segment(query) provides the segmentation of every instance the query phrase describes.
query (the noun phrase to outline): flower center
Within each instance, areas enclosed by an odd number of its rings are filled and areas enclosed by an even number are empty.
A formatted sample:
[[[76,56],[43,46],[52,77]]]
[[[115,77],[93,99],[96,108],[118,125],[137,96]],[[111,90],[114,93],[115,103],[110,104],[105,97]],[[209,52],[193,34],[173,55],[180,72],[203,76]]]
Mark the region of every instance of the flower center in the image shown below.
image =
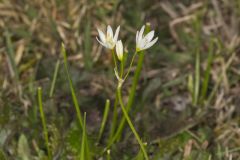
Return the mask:
[[[114,45],[113,38],[108,34],[107,33],[106,43],[112,46]]]

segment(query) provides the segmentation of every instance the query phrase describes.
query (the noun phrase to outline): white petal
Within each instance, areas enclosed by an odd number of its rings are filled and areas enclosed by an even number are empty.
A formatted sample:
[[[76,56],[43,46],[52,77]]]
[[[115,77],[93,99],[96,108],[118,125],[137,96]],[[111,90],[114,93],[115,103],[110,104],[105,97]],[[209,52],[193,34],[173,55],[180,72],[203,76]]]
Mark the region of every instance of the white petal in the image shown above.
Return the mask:
[[[140,43],[141,38],[142,39],[145,27],[145,25],[143,25],[139,33],[138,38],[138,42],[136,43]]]
[[[123,53],[123,45],[121,40],[119,40],[118,43],[119,53]]]
[[[136,36],[136,44],[138,41],[139,31],[137,31]]]
[[[96,39],[100,44],[104,44],[101,40],[97,39],[99,38],[97,36]]]
[[[107,48],[109,48],[107,45],[99,40],[98,37],[96,37],[97,41],[102,45]]]
[[[123,55],[123,45],[121,40],[119,40],[118,42],[117,40],[116,46],[116,50],[117,56],[120,61],[122,61]]]
[[[111,36],[109,37],[113,38],[113,30],[112,29],[108,24],[107,29],[107,36]]]
[[[152,31],[148,33],[144,38],[145,39],[149,42],[151,41],[154,36],[154,31]]]
[[[97,29],[99,34],[100,39],[103,43],[104,42],[106,41],[106,38],[104,34],[101,30]]]
[[[143,49],[147,49],[154,45],[157,41],[158,39],[158,37],[156,37],[153,41],[149,42],[146,46],[145,45]]]
[[[139,48],[142,49],[146,46],[148,42],[144,39],[141,39],[139,42]]]
[[[118,26],[115,33],[114,37],[114,41],[117,42],[118,37],[120,29],[120,26]]]

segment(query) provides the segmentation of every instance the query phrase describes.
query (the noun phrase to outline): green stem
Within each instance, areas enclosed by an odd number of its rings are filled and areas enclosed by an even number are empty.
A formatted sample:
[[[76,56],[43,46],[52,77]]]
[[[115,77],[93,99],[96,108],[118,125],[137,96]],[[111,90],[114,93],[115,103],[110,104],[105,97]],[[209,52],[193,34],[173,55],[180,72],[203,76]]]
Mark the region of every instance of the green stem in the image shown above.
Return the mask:
[[[113,110],[113,119],[110,132],[110,139],[109,137],[110,141],[108,142],[110,142],[114,133],[116,127],[117,121],[117,116],[118,118],[117,113],[117,107],[118,103],[117,92],[115,94],[116,99],[115,97],[115,100]],[[114,67],[115,65],[114,69],[115,67],[117,72],[118,72],[117,63],[115,55],[114,49],[112,49],[112,55],[114,62]],[[121,62],[121,71],[120,75],[122,78],[123,70],[123,66]]]
[[[124,105],[122,101],[121,91],[121,87],[119,86],[117,90],[118,97],[121,108],[125,118],[126,118],[127,122],[128,122],[129,126],[131,129],[134,135],[138,142],[143,153],[146,160],[148,160],[149,159],[147,153],[141,140],[131,121],[129,116],[128,115],[127,110],[126,110]]]
[[[123,80],[125,80],[128,76],[132,67],[135,57],[137,53],[138,52],[135,52],[132,58],[130,65],[126,74]]]
[[[139,55],[138,63],[137,66],[134,76],[132,85],[130,91],[130,93],[128,101],[126,108],[126,109],[128,113],[133,104],[135,96],[136,90],[137,85],[140,77],[140,73],[142,68],[144,57],[144,53],[142,52],[140,52]],[[112,141],[112,143],[117,139],[119,139],[123,129],[126,121],[125,117],[122,117],[120,123],[120,124],[117,131],[116,132]]]
[[[112,50],[112,54],[114,62],[114,67],[115,65],[114,69],[115,67],[118,72],[118,70],[117,63],[115,53],[113,48]]]
[[[40,86],[38,89],[38,99],[40,114],[41,119],[42,123],[44,136],[45,140],[45,144],[47,148],[48,155],[48,159],[51,160],[52,158],[51,150],[50,149],[49,145],[48,132],[46,124],[46,121],[45,116],[43,111],[42,98],[42,89]]]
[[[111,143],[113,135],[115,131],[117,123],[117,116],[118,118],[117,109],[118,104],[117,91],[115,95],[115,100],[113,110],[113,119],[112,120],[110,133],[109,144]]]
[[[112,138],[114,133],[114,132],[116,128],[117,122],[117,116],[118,118],[117,110],[118,100],[117,95],[117,91],[116,89],[115,98],[113,113],[113,117],[112,124],[110,132],[110,136],[109,140],[111,140],[109,141],[110,143]],[[121,62],[120,66],[121,64],[120,73],[120,78],[124,77],[123,76],[124,68],[124,64],[122,60]]]
[[[114,102],[113,119],[110,134],[110,136],[108,146],[107,148],[109,148],[119,136],[125,123],[125,118],[123,117],[116,133],[113,138],[114,131],[115,132],[117,121],[117,108],[118,102],[117,91],[116,89],[115,102]],[[132,86],[129,100],[132,99],[131,102],[132,103],[127,105],[132,105],[133,99],[135,95],[136,86],[138,81],[142,65],[144,57],[144,54],[140,52],[140,55],[138,63],[136,72],[134,77],[134,81],[136,84]],[[128,70],[124,78],[124,81],[128,76],[129,74],[133,64],[135,58],[137,54],[137,52],[135,52],[130,63]],[[121,79],[123,74],[123,68],[120,76]],[[123,62],[121,62],[121,63],[122,69],[123,67]],[[130,108],[129,106],[128,108]]]
[[[124,68],[124,64],[122,60],[121,62],[120,66],[121,64],[120,74],[120,78],[124,77],[123,76]]]

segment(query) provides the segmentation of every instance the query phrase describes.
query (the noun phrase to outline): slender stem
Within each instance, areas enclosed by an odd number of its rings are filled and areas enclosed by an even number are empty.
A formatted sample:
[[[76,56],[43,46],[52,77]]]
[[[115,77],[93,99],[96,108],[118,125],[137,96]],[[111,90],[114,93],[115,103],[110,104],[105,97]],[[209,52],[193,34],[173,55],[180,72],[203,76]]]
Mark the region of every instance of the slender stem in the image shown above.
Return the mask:
[[[118,72],[118,70],[117,63],[115,53],[113,48],[112,50],[112,55],[114,62],[114,67],[115,65],[114,69],[115,67]]]
[[[137,53],[136,50],[132,58],[130,65],[126,74],[124,78],[124,81],[128,76],[129,74],[133,64],[135,57]]]
[[[124,68],[124,64],[122,60],[121,62],[120,66],[121,64],[120,73],[120,78],[124,77],[123,76]]]
[[[115,99],[113,110],[113,117],[111,125],[110,136],[109,141],[110,139],[109,144],[110,144],[112,140],[112,138],[116,128],[118,115],[117,113],[118,99],[117,95],[117,91],[116,90]]]
[[[108,146],[109,148],[112,145],[118,136],[115,135],[119,135],[120,131],[123,131],[122,130],[123,126],[122,122],[120,125],[120,129],[119,131],[119,127],[118,130],[114,136],[113,138],[113,134],[114,134],[116,128],[117,118],[118,117],[117,114],[117,108],[118,102],[117,89],[116,92],[114,106],[113,115],[113,119],[111,128],[109,141]],[[133,64],[135,58],[137,54],[137,52],[135,52],[130,63],[128,70],[124,78],[124,81],[128,76],[129,74]],[[121,65],[121,69],[120,78],[122,78],[123,74],[124,64],[122,60]],[[124,118],[124,122],[125,124],[125,120]],[[137,70],[139,70],[138,68]]]
[[[45,140],[45,144],[47,148],[48,155],[48,159],[51,160],[52,158],[51,150],[50,149],[49,145],[48,132],[46,124],[46,121],[43,109],[42,100],[42,89],[40,86],[38,89],[38,99],[40,114],[41,119],[42,123],[44,136]]]
[[[141,52],[137,54],[139,54],[139,57],[137,66],[134,76],[132,85],[130,90],[130,94],[128,100],[128,104],[127,102],[126,108],[127,112],[129,111],[133,104],[135,96],[136,90],[137,85],[140,77],[140,73],[142,68],[144,58],[144,54],[145,53]],[[125,117],[122,117],[120,123],[120,124],[117,131],[116,132],[114,137],[116,138],[113,138],[113,142],[120,137],[121,134],[124,127],[126,121]]]
[[[124,105],[122,101],[121,91],[121,87],[119,86],[117,90],[118,97],[121,108],[123,112],[124,116],[126,119],[128,123],[130,128],[131,128],[132,131],[139,144],[142,151],[146,160],[148,160],[149,159],[147,153],[141,140],[131,121],[129,116],[128,115],[127,110],[126,110]]]
[[[116,127],[117,119],[118,115],[117,117],[117,108],[118,102],[117,93],[116,91],[115,96],[117,98],[115,98],[113,113],[113,119],[110,132],[110,138],[109,138],[111,142],[111,139],[114,133]],[[115,67],[117,72],[118,72],[117,63],[115,55],[114,49],[112,49],[112,55],[114,62],[114,67],[115,65],[114,69]],[[121,75],[123,74],[122,71],[123,73],[123,68],[121,63]]]

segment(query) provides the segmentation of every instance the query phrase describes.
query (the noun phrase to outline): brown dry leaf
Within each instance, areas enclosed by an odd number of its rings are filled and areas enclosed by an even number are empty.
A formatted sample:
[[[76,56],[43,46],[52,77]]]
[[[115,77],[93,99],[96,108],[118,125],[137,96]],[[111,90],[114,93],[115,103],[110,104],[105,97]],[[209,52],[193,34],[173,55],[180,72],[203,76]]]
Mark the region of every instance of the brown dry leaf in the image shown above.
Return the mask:
[[[193,140],[191,138],[187,143],[184,148],[184,154],[183,155],[184,159],[187,159],[191,154],[193,144]]]
[[[19,64],[23,56],[24,50],[25,50],[25,46],[24,41],[22,42],[17,46],[15,59],[15,63],[18,64]]]

